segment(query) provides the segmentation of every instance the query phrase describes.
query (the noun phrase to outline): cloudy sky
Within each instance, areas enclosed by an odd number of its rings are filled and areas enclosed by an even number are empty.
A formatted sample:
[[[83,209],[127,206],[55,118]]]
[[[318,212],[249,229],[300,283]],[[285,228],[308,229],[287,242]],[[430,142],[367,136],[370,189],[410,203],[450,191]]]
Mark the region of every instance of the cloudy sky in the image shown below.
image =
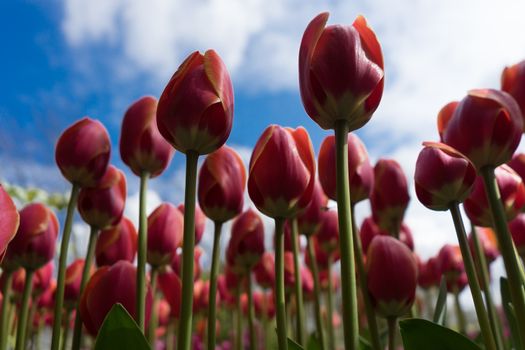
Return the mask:
[[[293,126],[304,125],[310,133],[316,150],[327,133],[319,129],[304,113],[298,92],[297,61],[299,43],[304,29],[310,20],[321,11],[331,11],[330,23],[351,24],[358,14],[363,14],[376,32],[384,50],[386,89],[381,104],[372,120],[358,132],[365,142],[373,162],[382,157],[393,157],[402,164],[411,183],[416,158],[422,141],[436,139],[435,122],[437,111],[448,101],[461,99],[470,88],[498,87],[502,69],[525,58],[525,37],[523,33],[524,2],[517,0],[488,1],[482,0],[397,0],[394,7],[389,0],[354,1],[244,0],[28,0],[0,2],[0,40],[2,44],[0,96],[0,177],[24,185],[35,185],[51,190],[67,190],[67,183],[60,178],[53,162],[53,147],[56,138],[65,127],[84,115],[99,119],[108,127],[116,150],[122,116],[130,102],[146,94],[158,96],[182,60],[192,51],[213,48],[222,56],[232,76],[235,92],[235,115],[233,131],[228,143],[238,149],[247,162],[256,139],[269,123]],[[433,213],[421,206],[412,191],[412,201],[406,219],[415,234],[416,248],[426,257],[435,253],[444,241],[456,241],[452,223],[447,213]],[[159,179],[152,181],[150,194],[153,204],[163,200],[180,201],[182,197],[182,155],[177,154],[169,170]],[[135,215],[137,180],[131,174],[128,178],[130,197],[128,215]],[[360,218],[368,214],[368,203],[358,207]],[[114,150],[112,161],[122,168],[118,153]]]

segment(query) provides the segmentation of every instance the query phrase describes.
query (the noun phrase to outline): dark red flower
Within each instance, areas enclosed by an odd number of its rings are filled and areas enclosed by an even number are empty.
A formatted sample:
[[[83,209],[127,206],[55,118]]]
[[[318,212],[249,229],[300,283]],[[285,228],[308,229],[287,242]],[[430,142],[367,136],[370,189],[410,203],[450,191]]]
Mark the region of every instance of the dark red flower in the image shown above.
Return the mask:
[[[112,265],[121,260],[125,260],[130,262],[134,261],[137,250],[137,245],[138,235],[134,225],[128,218],[123,217],[117,225],[101,231],[98,236],[95,248],[95,256],[97,266]]]
[[[182,214],[176,207],[169,203],[163,203],[156,208],[148,217],[147,244],[147,262],[153,266],[162,266],[170,264],[174,258],[177,249],[181,245],[183,233],[183,218]]]

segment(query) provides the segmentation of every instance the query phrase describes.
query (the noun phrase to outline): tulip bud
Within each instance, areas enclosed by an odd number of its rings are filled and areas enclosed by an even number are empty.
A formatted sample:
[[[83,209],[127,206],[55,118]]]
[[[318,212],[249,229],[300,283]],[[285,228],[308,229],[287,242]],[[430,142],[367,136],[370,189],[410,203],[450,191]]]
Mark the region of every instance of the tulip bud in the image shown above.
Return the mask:
[[[316,179],[312,196],[311,200],[307,208],[301,213],[297,217],[299,232],[300,234],[304,234],[306,236],[311,236],[317,232],[321,224],[322,217],[328,203],[328,199],[323,190],[318,180]]]
[[[468,281],[466,278],[465,268],[462,257],[460,247],[457,245],[445,244],[440,250],[437,257],[439,269],[440,269],[441,275],[445,276],[447,284],[447,290],[450,292],[459,292],[464,288]]]
[[[172,272],[166,272],[158,274],[158,282],[160,289],[163,293],[164,297],[170,306],[170,313],[171,317],[178,319],[180,315],[181,300],[182,290],[181,292],[182,285],[179,276]]]
[[[509,230],[512,236],[513,241],[517,249],[519,254],[522,258],[525,257],[525,214],[521,213],[513,220],[508,223]]]
[[[495,233],[491,228],[485,227],[476,227],[476,233],[487,263],[492,263],[500,255],[499,253],[497,239]],[[472,234],[471,232],[468,238],[471,251],[474,259],[477,259],[476,251]],[[510,228],[510,222],[509,225]]]
[[[122,260],[133,262],[137,251],[137,246],[138,234],[132,222],[124,216],[117,225],[101,231],[98,236],[95,248],[96,266],[114,265],[117,261]]]
[[[41,293],[37,303],[38,303],[38,309],[42,310],[43,309],[47,309],[52,310],[54,307],[55,299],[54,297],[56,289],[56,280],[52,279],[46,289]]]
[[[525,205],[525,186],[517,173],[505,164],[495,169],[496,180],[507,219],[509,221],[515,218]],[[478,226],[492,227],[492,212],[489,205],[482,176],[478,176],[475,181],[473,190],[464,203],[464,208],[467,215],[474,224]]]
[[[302,289],[305,296],[305,297],[310,299],[313,296],[314,292],[314,282],[313,275],[310,269],[306,266],[301,266],[300,272],[301,274]]]
[[[194,282],[200,278],[201,272],[200,259],[203,253],[201,248],[197,247],[194,250],[194,270],[193,274],[194,278]],[[172,270],[180,277],[182,276],[182,252],[180,249],[175,255],[171,263]]]
[[[51,284],[54,267],[54,263],[52,259],[47,264],[40,268],[36,270],[33,276],[33,286],[32,291],[33,295],[39,295],[45,291],[49,286]]]
[[[523,179],[525,179],[525,153],[516,153],[518,154],[514,154],[512,158],[507,164],[509,166]]]
[[[163,203],[154,210],[148,217],[147,246],[147,260],[149,264],[156,267],[170,264],[174,258],[177,249],[181,245],[183,233],[183,215],[176,207],[169,203]]]
[[[82,259],[77,259],[67,267],[66,272],[65,284],[64,297],[64,305],[66,309],[74,309],[80,296],[80,287],[85,261]]]
[[[106,128],[98,121],[85,117],[72,125],[65,130],[59,138],[56,145],[55,154],[56,162],[62,174],[68,181],[81,187],[87,187],[96,185],[97,181],[104,175],[110,158],[110,140]]]
[[[337,211],[333,210],[329,210],[324,213],[321,225],[316,235],[317,239],[321,249],[327,254],[334,254],[339,248],[339,234],[338,215]]]
[[[253,295],[254,308],[256,316],[261,319],[265,318],[272,319],[275,314],[275,310],[274,297],[272,292],[266,293],[268,292],[259,292],[255,291]]]
[[[20,219],[19,214],[13,201],[9,195],[5,190],[1,184],[0,186],[0,222],[2,222],[2,227],[0,230],[0,263],[2,263],[3,256],[5,255],[6,250],[9,243],[14,237],[17,231],[19,224]]]
[[[367,253],[367,265],[368,289],[374,305],[379,314],[386,318],[403,316],[409,310],[414,301],[418,275],[417,262],[413,254],[405,245],[394,238],[389,236],[377,236],[372,241]]]
[[[369,161],[367,150],[362,142],[356,134],[349,133],[347,141],[348,147],[348,176],[352,203],[355,204],[361,201],[369,198],[373,186],[374,178],[374,174],[373,169]],[[337,200],[336,187],[336,160],[335,137],[332,134],[323,140],[319,153],[318,160],[318,165],[319,179],[324,190],[328,197],[333,200]]]
[[[129,261],[119,261],[111,266],[105,266],[98,269],[88,282],[82,295],[80,306],[81,317],[84,324],[89,333],[95,336],[98,332],[107,314],[116,303],[121,303],[135,320],[137,316],[136,307],[136,269]],[[146,295],[145,321],[146,325],[149,321],[152,302],[152,297],[151,288],[148,287]]]
[[[200,170],[199,176],[198,197],[200,206],[207,217],[216,222],[226,222],[242,212],[244,197],[244,190],[246,182],[246,172],[242,161],[239,155],[231,148],[227,146],[222,146],[221,148],[207,156]]]
[[[360,231],[359,231],[362,247],[363,252],[367,252],[369,245],[375,236],[384,235],[390,235],[389,233],[381,229],[374,220],[373,217],[367,217],[362,223]],[[412,251],[414,250],[414,246],[413,237],[411,231],[408,226],[404,223],[402,223],[401,226],[398,239],[402,242]]]
[[[284,252],[284,276],[285,288],[289,290],[292,290],[295,286],[295,267],[293,253],[288,251]]]
[[[227,248],[226,255],[227,263],[242,270],[250,270],[260,259],[264,252],[264,225],[260,216],[253,209],[249,209],[238,216],[233,222],[231,230],[231,237]]]
[[[209,154],[224,144],[230,133],[232,126],[234,106],[233,87],[225,65],[215,51],[209,50],[203,55],[198,52],[194,52],[185,60],[174,74],[161,95],[157,110],[157,121],[159,130],[162,135],[173,147],[181,152],[195,151],[199,154]]]
[[[376,164],[374,168],[374,186],[370,200],[371,202],[372,213],[375,221],[381,229],[387,231],[392,235],[397,236],[399,232],[408,203],[410,199],[408,191],[407,179],[400,165],[395,160],[387,159],[380,159]]]
[[[259,261],[253,268],[253,274],[254,272],[256,282],[263,288],[266,289],[272,288],[275,284],[275,258],[273,253],[268,252],[264,252]]]
[[[417,197],[423,205],[432,210],[444,211],[448,210],[453,203],[459,203],[464,201],[470,193],[476,177],[476,171],[472,163],[465,157],[454,149],[442,143],[424,143],[425,148],[420,152],[416,163],[416,168],[414,178]]]
[[[166,140],[162,137],[157,126],[157,120],[156,116],[157,108],[157,101],[154,97],[146,96],[137,100],[129,107],[124,116],[122,123],[120,141],[120,154],[123,161],[133,172],[136,176],[141,176],[143,172],[147,172],[151,178],[158,176],[167,168],[174,154],[174,150]]]
[[[234,290],[230,290],[229,286],[227,284],[227,279],[225,274],[224,274],[217,276],[217,285],[218,295],[220,299],[222,304],[228,307],[233,307],[236,303],[235,291]]]
[[[108,165],[105,175],[99,181],[95,187],[86,187],[81,189],[78,201],[78,209],[81,216],[84,221],[91,226],[100,229],[115,225],[121,220],[124,210],[126,195],[126,179],[124,173],[112,165]]]
[[[206,223],[206,217],[199,205],[195,205],[195,245],[199,244],[202,238],[205,229]],[[184,214],[184,203],[180,203],[177,207],[182,214]],[[183,244],[183,242],[180,243]]]
[[[44,205],[39,203],[35,203],[25,206],[20,212],[20,225],[16,235],[9,245],[7,253],[10,259],[14,260],[24,268],[34,270],[43,266],[53,259],[55,251],[56,240],[58,236],[59,224],[57,219],[53,211]]]
[[[438,114],[437,123],[438,132],[440,137],[440,141],[443,142],[443,139],[445,131],[459,103],[458,101],[454,101],[447,104],[442,108]]]
[[[209,299],[209,280],[204,281],[200,279],[196,280],[193,286],[193,313],[207,312],[210,300]]]
[[[523,127],[523,122],[521,112],[515,100],[509,94],[497,90],[488,89],[484,90],[471,90],[465,98],[460,102],[447,127],[444,136],[444,142],[456,149],[469,158],[478,170],[486,166],[496,167],[510,160],[520,141]]]
[[[433,257],[428,260],[424,263],[419,263],[419,268],[418,283],[421,288],[426,289],[439,286],[441,274],[439,263],[437,258]]]
[[[271,125],[263,132],[254,149],[251,157],[248,184],[248,192],[256,207],[264,214],[273,218],[287,218],[292,217],[307,207],[310,202],[315,182],[315,163],[312,145],[307,131],[301,127],[294,129]]]
[[[507,67],[503,70],[501,80],[501,89],[506,92],[513,96],[520,108],[522,113],[523,118],[525,115],[525,85],[524,81],[525,77],[525,61],[522,61],[512,66]],[[525,122],[524,125],[525,128]]]
[[[351,131],[357,129],[367,123],[378,106],[382,96],[384,80],[383,59],[380,45],[373,31],[367,24],[365,18],[361,16],[357,17],[352,26],[332,25],[325,27],[330,14],[322,12],[310,22],[303,35],[299,55],[299,83],[302,100],[306,111],[311,118],[324,129],[334,129],[337,120],[347,120]]]

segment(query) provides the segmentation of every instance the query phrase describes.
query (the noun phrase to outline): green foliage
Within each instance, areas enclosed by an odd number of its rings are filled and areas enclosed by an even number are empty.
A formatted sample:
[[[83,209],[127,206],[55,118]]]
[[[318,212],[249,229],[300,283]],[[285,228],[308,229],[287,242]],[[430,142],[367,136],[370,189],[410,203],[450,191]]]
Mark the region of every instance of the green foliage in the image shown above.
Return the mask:
[[[441,280],[440,285],[439,292],[436,304],[433,318],[433,322],[443,326],[445,326],[447,310],[447,289],[445,277],[443,276]]]
[[[520,343],[520,337],[514,308],[511,301],[510,291],[508,281],[506,277],[500,277],[500,290],[503,309],[508,322],[511,334],[511,342],[514,348],[520,348],[516,345]]]

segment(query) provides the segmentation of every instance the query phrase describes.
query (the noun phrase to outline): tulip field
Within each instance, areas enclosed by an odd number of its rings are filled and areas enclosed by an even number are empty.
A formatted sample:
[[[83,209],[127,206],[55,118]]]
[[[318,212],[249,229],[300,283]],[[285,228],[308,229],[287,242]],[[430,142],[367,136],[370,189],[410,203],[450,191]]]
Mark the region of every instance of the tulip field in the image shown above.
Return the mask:
[[[259,137],[247,165],[228,140],[234,121],[234,90],[227,67],[215,49],[190,54],[178,67],[158,99],[148,95],[131,102],[122,115],[118,149],[112,151],[110,134],[99,120],[82,117],[63,130],[55,143],[55,164],[71,188],[63,207],[29,200],[21,203],[6,186],[0,186],[0,349],[109,349],[334,350],[525,350],[525,184],[525,154],[515,153],[525,128],[525,61],[503,69],[500,89],[473,89],[436,112],[435,140],[422,140],[414,174],[405,174],[397,160],[383,157],[371,165],[366,146],[354,131],[365,127],[381,104],[385,75],[381,40],[361,15],[351,24],[328,24],[329,13],[320,13],[306,25],[298,53],[299,89],[305,112],[321,129],[332,131],[323,141],[316,156],[307,128],[270,124]],[[408,177],[413,177],[417,198],[428,210],[447,212],[457,234],[457,243],[444,245],[433,258],[421,260],[404,217],[410,198]],[[169,166],[175,152],[185,159],[184,203],[163,203],[148,214],[146,190]],[[76,213],[90,229],[84,258],[68,261],[73,223]],[[124,214],[128,181],[141,184],[137,226]],[[202,264],[200,246],[207,222],[213,224],[213,246],[208,263]],[[505,271],[498,291],[491,289],[491,263],[501,255]],[[372,215],[359,222],[355,216],[355,205],[368,200]],[[116,152],[135,177],[129,177],[110,162],[110,152]],[[265,216],[274,222],[271,250],[265,249]],[[463,306],[459,294],[468,294],[472,303]],[[226,236],[226,251],[220,250]]]

